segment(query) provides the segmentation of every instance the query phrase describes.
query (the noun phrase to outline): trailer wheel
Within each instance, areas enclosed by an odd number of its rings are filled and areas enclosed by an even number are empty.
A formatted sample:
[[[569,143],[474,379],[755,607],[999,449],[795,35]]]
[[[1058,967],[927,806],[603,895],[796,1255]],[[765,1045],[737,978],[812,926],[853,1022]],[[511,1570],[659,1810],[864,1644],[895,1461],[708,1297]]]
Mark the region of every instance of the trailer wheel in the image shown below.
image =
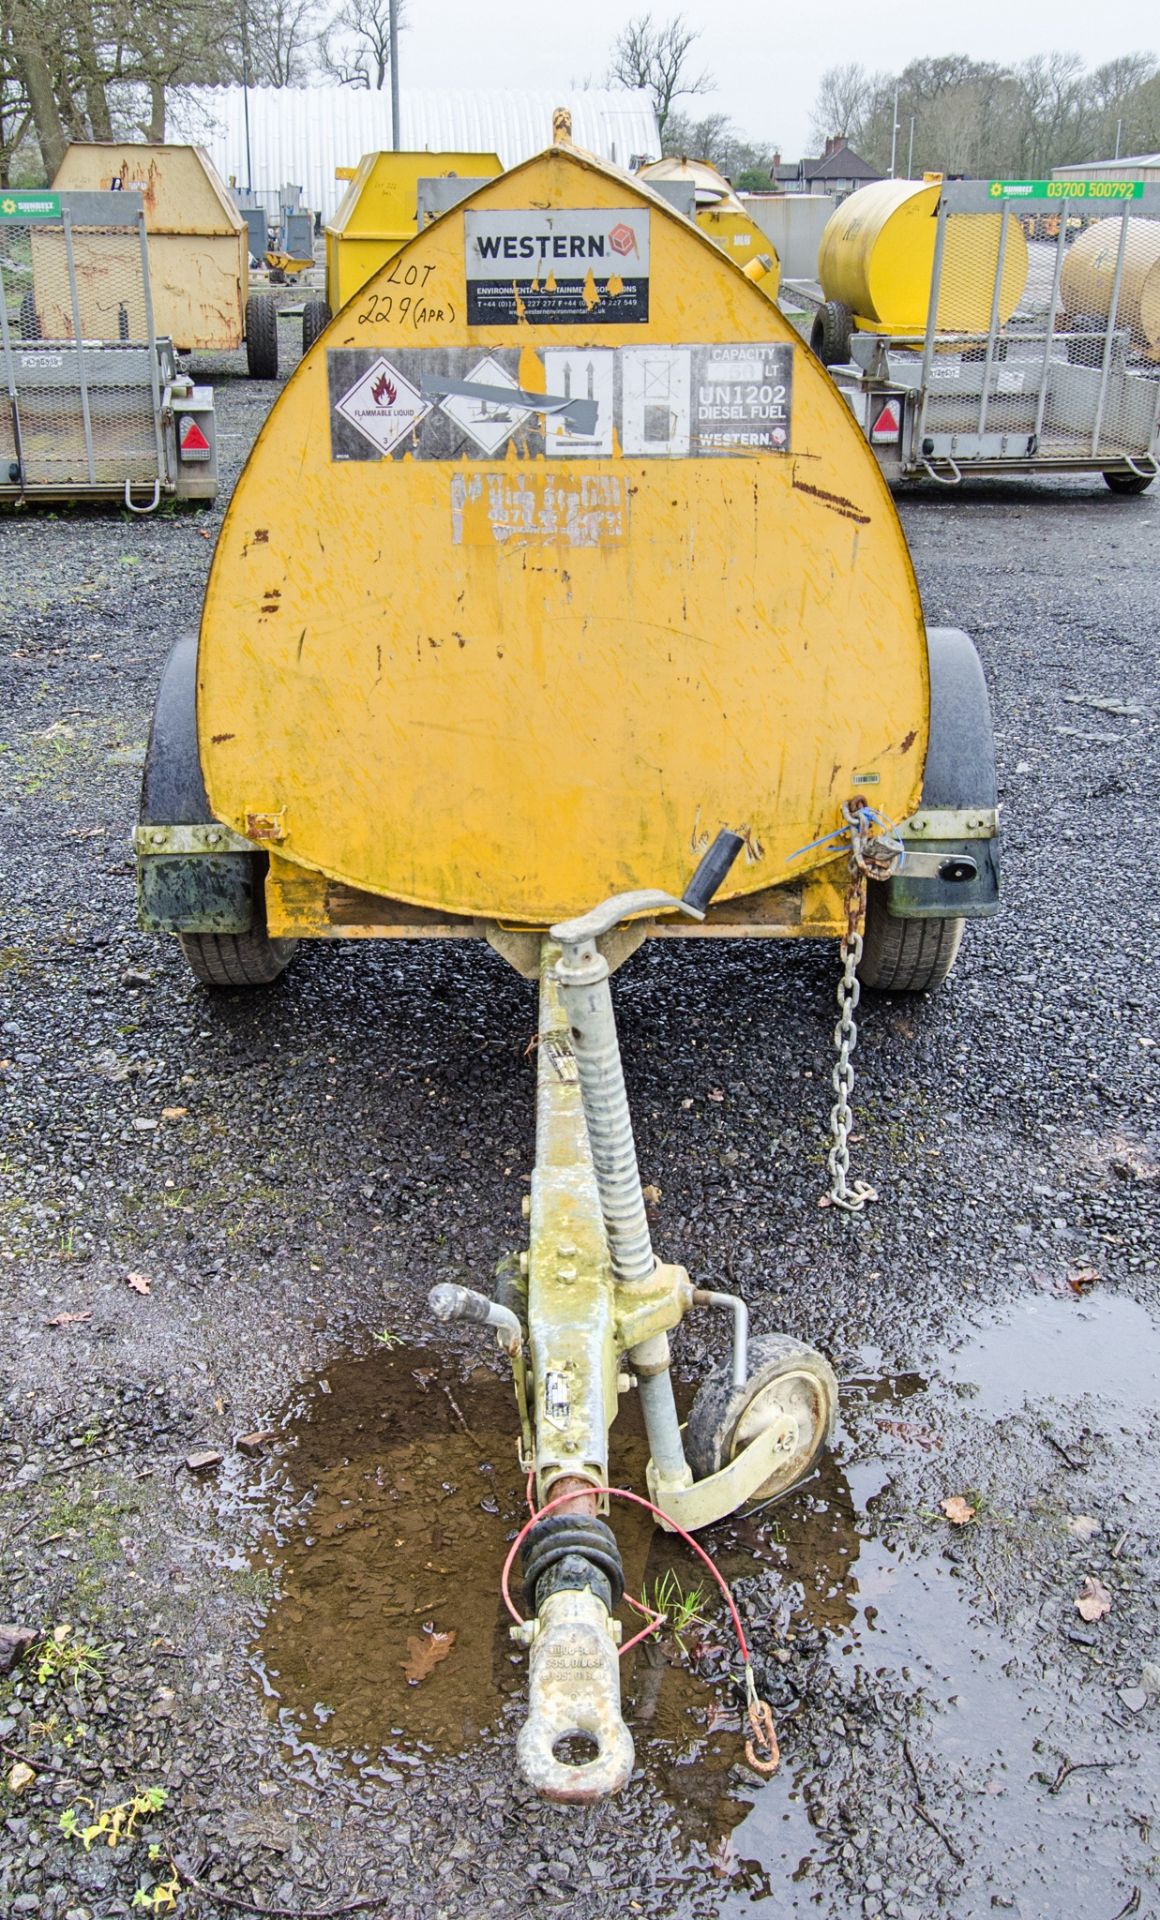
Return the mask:
[[[1155,474],[1142,475],[1131,472],[1113,471],[1105,471],[1103,475],[1105,483],[1113,493],[1124,495],[1139,495],[1146,491],[1153,483]]]
[[[825,366],[845,363],[849,360],[853,322],[851,310],[841,302],[827,301],[817,311],[811,329],[810,346]]]
[[[23,295],[20,305],[20,323],[22,339],[35,340],[41,337],[34,293],[30,290]]]
[[[934,991],[944,983],[956,962],[965,920],[958,916],[905,919],[888,914],[885,889],[875,883],[869,887],[863,953],[857,973],[862,985],[879,991],[917,993]]]
[[[293,957],[298,943],[292,939],[270,939],[263,929],[242,934],[185,933],[178,936],[186,960],[198,983],[211,988],[253,987],[269,985],[283,973]]]
[[[256,294],[250,296],[246,305],[246,343],[249,375],[256,379],[275,379],[278,371],[277,307],[268,295]]]
[[[693,1403],[685,1434],[686,1456],[696,1479],[703,1479],[720,1470],[773,1423],[784,1424],[785,1434],[775,1470],[753,1496],[753,1501],[767,1501],[787,1493],[812,1471],[832,1437],[838,1402],[838,1384],[831,1365],[818,1351],[790,1336],[776,1333],[756,1337],[749,1342],[749,1377],[743,1389],[733,1386],[731,1359],[716,1368],[701,1384]]]
[[[304,305],[302,321],[302,352],[304,356],[310,349],[329,323],[332,316],[328,303],[324,300],[310,300]]]

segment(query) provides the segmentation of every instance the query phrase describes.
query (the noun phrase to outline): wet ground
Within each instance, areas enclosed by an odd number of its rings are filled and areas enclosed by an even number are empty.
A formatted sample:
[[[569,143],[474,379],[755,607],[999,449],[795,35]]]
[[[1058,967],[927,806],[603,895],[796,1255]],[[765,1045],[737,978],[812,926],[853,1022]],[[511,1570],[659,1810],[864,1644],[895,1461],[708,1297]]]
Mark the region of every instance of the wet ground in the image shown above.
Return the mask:
[[[1,805],[0,1616],[41,1638],[0,1692],[1,1778],[26,1765],[33,1779],[0,1791],[0,1912],[96,1919],[175,1879],[179,1915],[228,1911],[221,1899],[306,1913],[376,1896],[391,1916],[790,1914],[1110,1919],[1156,1910],[1160,1624],[1155,1573],[1160,1472],[1155,817],[1160,495],[1117,501],[1094,483],[1041,483],[902,502],[928,618],[975,634],[996,705],[1007,911],[969,934],[952,982],[930,1005],[868,999],[859,1050],[857,1165],[883,1197],[858,1223],[820,1213],[834,962],[826,949],[658,944],[627,964],[616,995],[658,1247],[708,1283],[743,1286],[758,1324],[810,1337],[832,1357],[844,1385],[840,1443],[818,1478],[787,1503],[715,1531],[713,1552],[736,1594],[782,1737],[783,1769],[767,1784],[745,1768],[728,1617],[686,1551],[617,1516],[632,1592],[674,1576],[696,1612],[687,1630],[627,1657],[624,1689],[639,1767],[620,1802],[586,1813],[542,1808],[511,1777],[523,1687],[496,1587],[524,1509],[509,1396],[494,1356],[467,1334],[434,1336],[423,1305],[434,1280],[481,1282],[520,1235],[532,1140],[534,993],[487,951],[461,947],[311,948],[269,996],[206,998],[168,944],[135,931],[129,836],[152,695],[170,639],[195,621],[219,512],[130,523],[117,514],[27,516],[0,524]],[[223,453],[232,479],[273,391],[218,374]],[[117,1847],[60,1833],[153,1788],[168,1795]],[[695,1321],[677,1343],[684,1394],[720,1349],[721,1327]],[[617,1436],[616,1473],[639,1484],[643,1444],[632,1428]],[[199,1447],[225,1456],[202,1477],[181,1465]],[[255,1458],[233,1444],[254,1430],[271,1435]],[[957,1495],[974,1514],[956,1527],[941,1504]]]

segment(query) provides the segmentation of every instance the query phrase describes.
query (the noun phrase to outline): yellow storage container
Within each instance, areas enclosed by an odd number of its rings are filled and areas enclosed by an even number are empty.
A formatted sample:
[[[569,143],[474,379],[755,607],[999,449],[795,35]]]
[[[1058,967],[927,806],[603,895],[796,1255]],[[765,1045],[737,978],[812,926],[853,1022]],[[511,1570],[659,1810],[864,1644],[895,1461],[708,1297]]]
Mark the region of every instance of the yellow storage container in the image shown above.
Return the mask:
[[[1072,243],[1064,260],[1060,283],[1063,306],[1072,317],[1105,319],[1109,313],[1122,226],[1120,216],[1095,222]],[[1137,344],[1149,350],[1160,348],[1160,221],[1129,219],[1116,321],[1129,328]]]
[[[417,232],[417,192],[419,179],[457,176],[468,179],[493,178],[503,170],[495,152],[379,151],[364,156],[326,230],[326,288],[328,308],[334,314]]]
[[[941,182],[883,180],[857,190],[835,210],[824,229],[818,252],[818,278],[827,300],[848,306],[858,330],[890,335],[923,334],[927,327]],[[990,323],[1002,212],[948,216],[936,324],[941,331],[984,332]],[[1005,324],[1019,303],[1028,275],[1028,244],[1019,220],[1009,214],[998,317]]]
[[[238,349],[246,334],[245,310],[249,292],[246,224],[203,149],[191,145],[122,143],[73,143],[67,150],[52,184],[55,190],[134,190],[142,193],[145,209],[155,333],[171,338],[179,351]],[[90,275],[90,291],[82,297],[82,321],[86,298],[100,306],[99,291]],[[51,338],[56,326],[50,314],[41,314],[41,330]]]
[[[662,181],[683,180],[690,182],[694,187],[696,225],[742,269],[759,255],[772,260],[772,270],[759,277],[754,273],[755,282],[771,298],[776,298],[780,282],[780,265],[774,245],[751,218],[725,177],[709,163],[670,157],[651,163],[640,170],[639,178],[654,186]]]

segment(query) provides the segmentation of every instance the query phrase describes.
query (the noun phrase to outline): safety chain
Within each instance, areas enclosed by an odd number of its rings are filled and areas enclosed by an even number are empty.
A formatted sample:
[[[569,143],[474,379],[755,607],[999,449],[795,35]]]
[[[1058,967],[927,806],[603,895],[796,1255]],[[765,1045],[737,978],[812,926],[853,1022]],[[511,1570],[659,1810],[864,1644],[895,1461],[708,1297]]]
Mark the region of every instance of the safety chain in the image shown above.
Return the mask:
[[[862,956],[869,879],[885,880],[898,866],[905,852],[901,841],[885,821],[862,803],[857,801],[843,804],[843,819],[850,838],[850,877],[845,897],[846,926],[841,941],[842,972],[836,993],[839,1016],[834,1029],[834,1045],[837,1057],[831,1076],[835,1099],[830,1115],[831,1143],[828,1154],[830,1185],[820,1204],[859,1214],[867,1203],[879,1199],[876,1189],[864,1180],[849,1181],[849,1135],[853,1120],[850,1098],[855,1079],[851,1056],[857,1044],[858,1026],[854,1016],[860,1001],[861,985],[857,972]]]

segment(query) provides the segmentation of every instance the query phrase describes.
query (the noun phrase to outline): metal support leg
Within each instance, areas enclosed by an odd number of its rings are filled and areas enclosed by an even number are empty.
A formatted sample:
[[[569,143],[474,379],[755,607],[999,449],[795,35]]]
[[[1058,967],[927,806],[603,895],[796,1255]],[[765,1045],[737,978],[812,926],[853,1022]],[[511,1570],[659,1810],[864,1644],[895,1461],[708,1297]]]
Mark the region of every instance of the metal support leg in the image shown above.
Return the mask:
[[[576,1495],[568,1514],[592,1513],[597,1501],[584,1488],[607,1485],[607,1435],[617,1404],[617,1353],[613,1277],[566,1012],[561,1004],[554,971],[558,949],[545,940],[541,957],[535,1172],[532,1183],[528,1272],[528,1325],[534,1383],[535,1472],[540,1504],[564,1493]],[[632,1772],[633,1742],[621,1716],[617,1640],[619,1627],[606,1607],[607,1588],[598,1576],[585,1584],[583,1549],[574,1576],[576,1582],[537,1601],[536,1619],[530,1625],[529,1710],[518,1744],[519,1767],[529,1784],[548,1799],[593,1802],[623,1787]],[[569,1751],[579,1742],[588,1748],[588,1758]]]
[[[601,1211],[615,1280],[626,1288],[651,1281],[656,1267],[642,1189],[612,1002],[609,966],[592,937],[564,943],[556,971],[560,1000],[566,1014]],[[661,1482],[682,1486],[691,1484],[691,1472],[686,1463],[671,1383],[667,1336],[656,1335],[629,1350],[629,1362],[637,1373],[650,1448]]]

